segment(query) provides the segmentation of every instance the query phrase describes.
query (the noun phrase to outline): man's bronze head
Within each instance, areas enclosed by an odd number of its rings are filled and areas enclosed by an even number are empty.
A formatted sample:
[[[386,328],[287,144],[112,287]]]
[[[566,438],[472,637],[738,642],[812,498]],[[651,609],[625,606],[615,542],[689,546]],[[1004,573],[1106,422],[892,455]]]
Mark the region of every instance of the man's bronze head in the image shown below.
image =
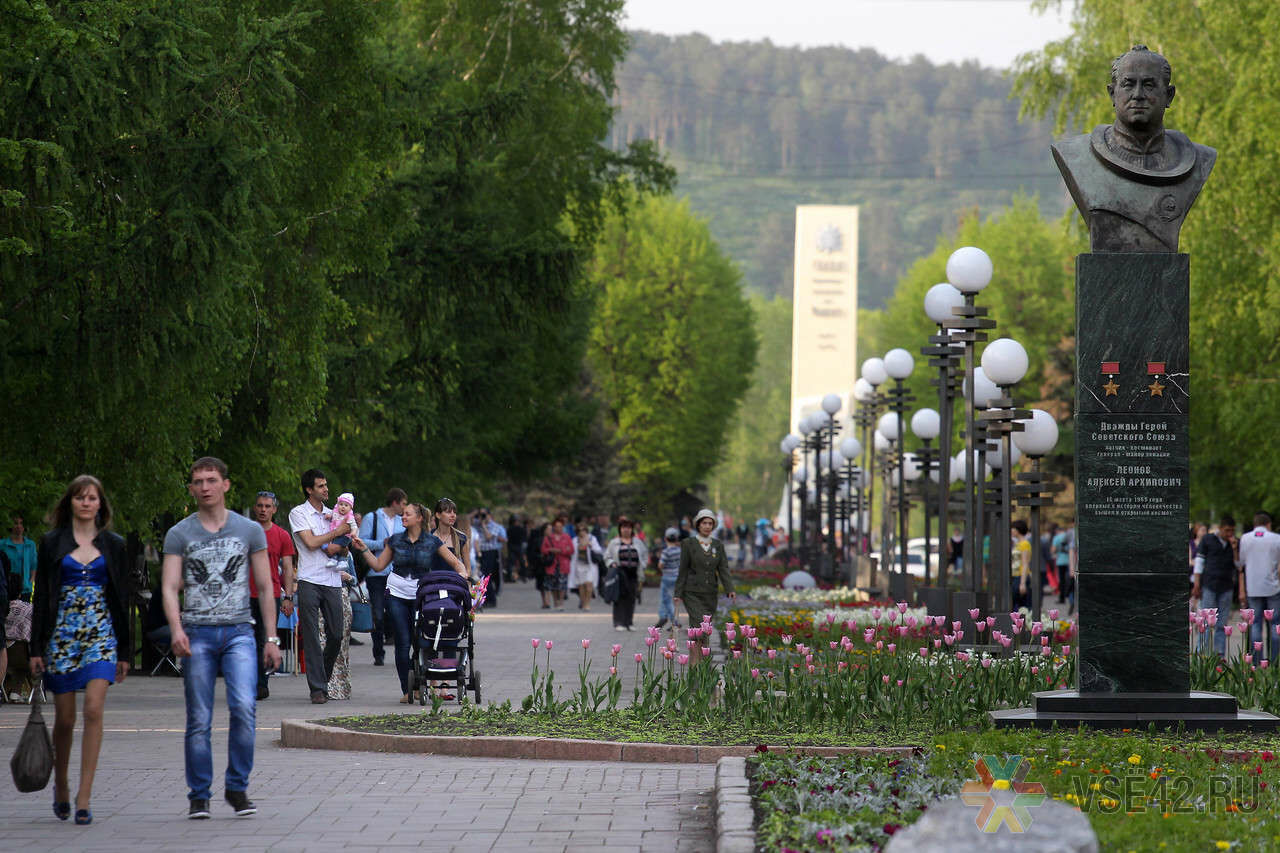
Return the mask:
[[[1171,66],[1163,56],[1150,50],[1144,45],[1135,45],[1132,49],[1114,60],[1111,67],[1110,81],[1107,88],[1115,109],[1117,123],[1127,130],[1140,133],[1152,133],[1163,129],[1163,114],[1173,100],[1176,88],[1171,84]]]

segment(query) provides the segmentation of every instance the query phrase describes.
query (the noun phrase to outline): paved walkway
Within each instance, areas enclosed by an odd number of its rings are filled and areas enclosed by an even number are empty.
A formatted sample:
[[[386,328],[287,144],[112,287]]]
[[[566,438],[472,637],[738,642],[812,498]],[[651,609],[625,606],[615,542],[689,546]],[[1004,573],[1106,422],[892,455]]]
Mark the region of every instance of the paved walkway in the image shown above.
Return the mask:
[[[0,849],[11,850],[175,851],[220,849],[294,851],[423,849],[441,851],[702,851],[713,850],[712,766],[499,760],[282,749],[278,744],[280,720],[371,713],[420,713],[422,709],[398,704],[399,688],[389,653],[386,667],[374,668],[367,635],[357,635],[366,645],[351,649],[353,700],[311,706],[304,678],[284,675],[271,678],[271,697],[258,705],[256,758],[250,793],[260,809],[255,818],[235,819],[220,798],[226,746],[226,705],[219,685],[214,735],[215,775],[212,821],[187,821],[182,746],[184,711],[180,678],[131,677],[108,693],[106,735],[95,786],[92,827],[57,822],[51,811],[52,787],[35,794],[18,794],[7,771],[0,783]],[[531,583],[504,588],[499,610],[484,613],[477,622],[477,656],[485,704],[507,700],[516,705],[528,692],[533,637],[554,639],[552,663],[566,691],[576,685],[582,638],[590,638],[593,675],[607,671],[612,643],[623,644],[621,674],[631,678],[634,652],[644,648],[644,631],[615,633],[608,610],[597,601],[592,611],[542,611]],[[26,706],[0,705],[0,757],[10,757],[26,717]],[[643,627],[656,620],[656,590],[647,590],[635,622]],[[78,731],[71,773],[72,793],[78,781]],[[545,667],[545,651],[538,651],[538,664]]]

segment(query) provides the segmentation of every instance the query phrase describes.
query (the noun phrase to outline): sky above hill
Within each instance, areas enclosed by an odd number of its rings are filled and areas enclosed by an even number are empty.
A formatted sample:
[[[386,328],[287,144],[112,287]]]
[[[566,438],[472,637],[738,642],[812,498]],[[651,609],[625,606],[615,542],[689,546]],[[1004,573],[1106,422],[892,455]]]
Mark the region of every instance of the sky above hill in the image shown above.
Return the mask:
[[[767,38],[776,45],[809,47],[836,45],[852,48],[870,47],[891,58],[906,59],[921,53],[936,64],[974,59],[991,68],[1008,68],[1019,53],[1038,49],[1047,42],[1067,36],[1071,0],[1063,2],[1063,9],[1034,14],[1030,0],[626,0],[626,27],[671,35],[699,32],[717,41],[759,41]]]

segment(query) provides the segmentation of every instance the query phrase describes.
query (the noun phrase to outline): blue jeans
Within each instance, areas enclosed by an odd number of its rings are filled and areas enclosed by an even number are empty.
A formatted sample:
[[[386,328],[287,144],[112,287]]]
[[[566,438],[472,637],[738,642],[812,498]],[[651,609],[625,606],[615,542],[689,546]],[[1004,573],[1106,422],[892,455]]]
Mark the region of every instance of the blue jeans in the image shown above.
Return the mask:
[[[386,599],[387,605],[387,615],[390,621],[394,640],[394,657],[402,694],[408,694],[408,676],[410,669],[410,648],[416,602],[407,600],[388,594]]]
[[[237,625],[193,626],[186,628],[191,648],[191,656],[182,668],[184,682],[187,718],[184,751],[189,799],[210,799],[213,776],[213,763],[210,738],[216,678],[220,670],[224,676],[230,720],[227,769],[224,784],[226,791],[246,791],[253,764],[254,752],[258,670],[253,626],[249,622]]]
[[[1274,634],[1274,626],[1277,620],[1273,620],[1271,625],[1264,624],[1263,610],[1270,609],[1280,611],[1280,595],[1269,596],[1248,596],[1249,607],[1254,610],[1254,621],[1250,627],[1250,654],[1259,654],[1273,663],[1276,659],[1276,654],[1280,649],[1280,639]],[[1263,642],[1261,653],[1254,653],[1252,643]],[[1262,638],[1264,630],[1267,634],[1267,639]]]
[[[660,585],[660,599],[658,613],[658,621],[666,620],[672,623],[676,622],[676,613],[674,603],[674,590],[677,579],[662,577]]]
[[[1226,638],[1224,629],[1230,619],[1232,603],[1235,597],[1235,590],[1229,589],[1219,592],[1203,586],[1202,591],[1201,605],[1202,609],[1216,608],[1218,612],[1217,621],[1214,631],[1213,640],[1214,649],[1221,658],[1226,656]]]

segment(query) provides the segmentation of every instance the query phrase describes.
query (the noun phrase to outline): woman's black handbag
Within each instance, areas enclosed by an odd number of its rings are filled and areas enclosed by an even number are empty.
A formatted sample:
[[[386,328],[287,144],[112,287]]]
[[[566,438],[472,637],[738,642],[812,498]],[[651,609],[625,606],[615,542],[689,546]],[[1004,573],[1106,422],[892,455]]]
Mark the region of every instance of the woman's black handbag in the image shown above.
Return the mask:
[[[620,587],[620,579],[618,569],[615,567],[609,571],[600,587],[600,595],[603,601],[610,604],[615,603],[618,599]]]
[[[43,719],[40,705],[34,701],[33,690],[30,715],[10,763],[15,787],[21,792],[27,793],[43,790],[47,785],[53,770],[54,754],[49,731]]]

